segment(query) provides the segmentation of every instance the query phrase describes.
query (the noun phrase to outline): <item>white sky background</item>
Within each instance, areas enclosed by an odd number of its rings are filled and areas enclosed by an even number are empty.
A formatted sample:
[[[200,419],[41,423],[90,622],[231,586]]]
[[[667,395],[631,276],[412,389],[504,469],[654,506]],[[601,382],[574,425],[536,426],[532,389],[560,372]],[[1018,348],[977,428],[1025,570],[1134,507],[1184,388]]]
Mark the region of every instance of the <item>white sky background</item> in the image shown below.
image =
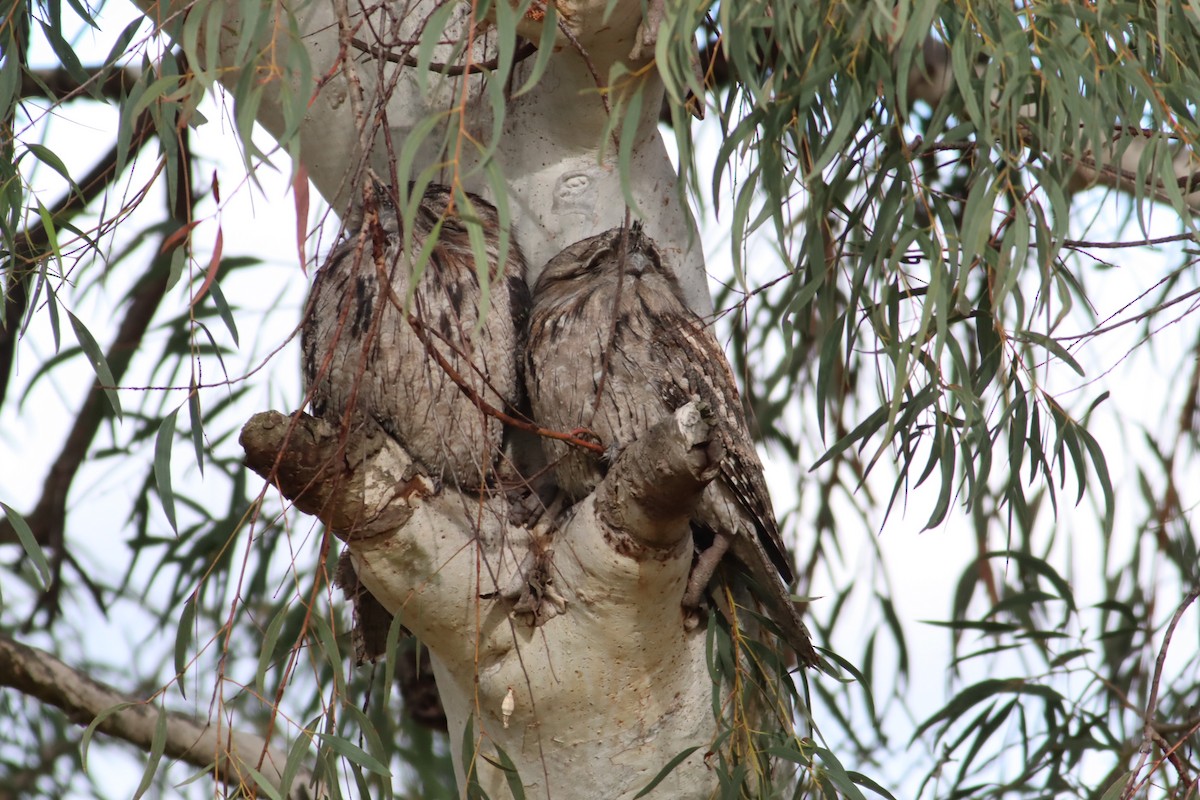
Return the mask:
[[[918,723],[942,707],[949,696],[979,680],[1029,674],[1013,655],[976,659],[960,665],[961,677],[952,681],[949,670],[951,631],[921,622],[949,619],[956,582],[976,553],[974,526],[959,504],[953,506],[943,525],[923,531],[939,492],[935,475],[926,484],[902,496],[886,521],[883,507],[874,508],[870,521],[878,539],[872,546],[856,512],[843,502],[846,527],[839,541],[844,558],[819,573],[810,594],[831,602],[836,592],[854,584],[858,596],[843,608],[843,615],[863,623],[838,626],[836,640],[823,643],[860,667],[868,632],[880,622],[870,589],[886,585],[904,627],[911,664],[909,685],[900,688],[912,717],[899,708],[883,717],[893,747],[907,741]],[[1182,303],[1154,322],[1151,347],[1142,346],[1142,325],[1132,324],[1069,349],[1087,373],[1083,378],[1062,362],[1038,370],[1045,388],[1076,416],[1105,390],[1112,394],[1097,410],[1088,427],[1105,452],[1117,501],[1112,548],[1117,555],[1130,552],[1142,514],[1137,486],[1137,465],[1149,461],[1142,430],[1170,448],[1177,410],[1186,391],[1190,360],[1184,357],[1196,340],[1195,301]],[[1106,598],[1097,577],[1112,572],[1101,568],[1101,498],[1097,482],[1076,509],[1076,485],[1070,466],[1066,486],[1059,489],[1059,513],[1052,524],[1048,502],[1039,517],[1036,537],[1047,560],[1071,583],[1077,607],[1082,611]],[[1097,252],[1117,265],[1117,269],[1085,269],[1082,279],[1101,325],[1128,317],[1122,310],[1180,263],[1180,244]],[[1180,234],[1180,221],[1169,208],[1150,208],[1146,232],[1139,231],[1135,218],[1118,233],[1130,204],[1128,198],[1099,189],[1075,196],[1070,236],[1081,240],[1126,241]],[[713,214],[711,199],[703,201],[697,214],[710,273],[718,283],[734,280],[728,229],[735,189],[727,179],[722,196],[722,218]],[[937,757],[927,738],[912,745],[911,755],[924,752],[926,758],[892,760],[877,773],[906,779],[889,787],[900,797],[915,796],[918,784]],[[763,452],[776,509],[781,515],[795,502],[797,486],[811,485],[785,455]],[[771,230],[747,244],[743,260],[751,288],[776,278],[784,271]],[[1163,684],[1193,663],[1199,651],[1194,608],[1173,637]],[[710,165],[722,142],[718,124],[695,126],[697,162]],[[789,410],[802,442],[816,442],[815,406],[794,403]],[[888,453],[869,481],[876,500],[887,501],[895,475],[887,468]],[[1176,586],[1160,593],[1165,607],[1156,610],[1156,644],[1184,589]],[[1058,652],[1096,645],[1097,629],[1071,630],[1075,637],[1054,646]],[[1200,473],[1185,458],[1175,474],[1188,502],[1187,487],[1200,485]],[[1078,696],[1090,675],[1076,674],[1056,684],[1068,698]],[[988,647],[986,638],[966,633],[960,643],[959,656]],[[1077,312],[1056,333],[1084,333],[1093,327]],[[785,357],[782,350],[750,354],[750,365],[771,365]],[[880,636],[876,659],[879,668],[894,662],[889,638]],[[801,473],[821,456],[822,450],[803,451],[797,459]],[[1095,760],[1085,765],[1097,780],[1112,766]],[[888,679],[878,679],[876,703],[885,708]],[[991,531],[990,550],[1004,549],[1003,531]],[[797,534],[800,553],[808,552],[804,518]],[[992,479],[1003,473],[1003,455],[997,451]],[[823,618],[821,599],[813,603],[813,614]],[[1086,612],[1078,618],[1086,626],[1097,621]],[[884,578],[872,547],[880,549]],[[800,506],[811,517],[812,500]],[[1151,304],[1133,303],[1133,313]],[[907,268],[919,278],[921,265]],[[874,378],[860,377],[860,385],[869,385]],[[673,137],[664,137],[673,154]],[[879,444],[872,439],[866,455]]]
[[[307,283],[297,264],[294,208],[285,158],[277,156],[279,171],[259,170],[262,191],[242,182],[245,174],[226,115],[210,100],[203,109],[210,121],[192,134],[193,148],[213,163],[197,171],[197,185],[207,186],[213,168],[219,173],[224,203],[220,211],[225,256],[256,255],[265,262],[220,282],[236,314],[242,346],[227,363],[231,377],[245,374],[285,340],[299,319]],[[971,524],[956,507],[939,529],[921,532],[938,490],[931,483],[914,492],[887,520],[871,520],[907,637],[913,678],[905,694],[918,722],[942,706],[948,691],[949,632],[918,621],[948,619],[954,585],[975,549]],[[1191,319],[1156,332],[1153,348],[1121,360],[1134,341],[1137,325],[1115,332],[1074,352],[1092,378],[1098,376],[1112,395],[1090,429],[1104,448],[1118,495],[1116,537],[1132,537],[1137,504],[1121,497],[1135,490],[1134,459],[1122,463],[1121,454],[1145,452],[1141,440],[1125,440],[1112,419],[1137,420],[1157,436],[1170,431],[1174,422],[1161,414],[1168,395],[1177,400],[1184,376],[1163,373],[1195,338]],[[54,346],[44,314],[38,314],[18,349],[18,368],[0,423],[0,500],[28,513],[93,375],[82,359],[43,378],[18,408],[16,400]],[[128,563],[124,518],[150,463],[148,451],[143,462],[121,457],[87,464],[72,489],[68,522],[73,554],[100,574],[121,574]],[[106,678],[121,688],[158,672],[170,652],[173,630],[162,631],[132,603],[117,603],[107,617],[94,613],[75,652],[58,650],[67,659],[86,655],[115,665]],[[1099,541],[1089,507],[1075,514],[1073,480],[1060,494],[1060,531],[1050,561],[1072,581],[1080,608],[1101,600],[1097,551],[1070,547],[1075,530],[1086,543]],[[109,146],[114,113],[70,109],[51,120],[47,143],[74,171],[86,170]],[[1152,251],[1120,251],[1111,256],[1125,267],[1088,278],[1102,320],[1160,277],[1171,258]],[[249,378],[252,389],[239,406],[244,417],[269,408],[290,411],[300,403],[299,357],[294,343],[275,355],[266,369]],[[880,580],[865,532],[846,536],[834,583],[812,587],[812,595],[830,597],[836,586],[859,580],[867,590]],[[106,348],[119,318],[112,314],[127,287],[118,283],[128,270],[72,308]],[[712,218],[710,203],[699,219],[710,271],[718,280],[732,275],[726,219]],[[128,796],[139,781],[142,766],[138,759],[106,756],[89,764],[113,797]],[[798,480],[787,458],[767,452],[764,458],[778,511],[789,509]],[[200,491],[203,484],[189,447],[176,441],[173,473],[177,491]],[[1195,610],[1178,634],[1170,654],[1176,669],[1197,652]],[[199,212],[208,219],[193,232],[202,270],[216,231],[213,203],[208,197]],[[1053,370],[1053,388],[1091,398],[1100,392],[1062,365]],[[780,269],[773,244],[761,240],[751,246],[747,264],[767,267],[761,277],[775,277]],[[163,215],[161,189],[146,200],[151,211],[137,214],[117,231],[118,238]],[[865,643],[851,635],[856,626],[842,624],[843,639],[823,643],[856,662]],[[705,125],[696,137],[701,163],[710,163],[719,143],[716,125]],[[910,796],[930,762],[914,757],[902,785],[892,787],[899,797]],[[105,32],[118,32],[134,13],[128,6],[111,4],[105,10]],[[911,734],[912,724],[899,708],[886,719],[894,746]],[[1178,221],[1166,210],[1154,214],[1152,236],[1178,233]],[[35,178],[49,187],[41,198],[49,205],[61,191],[61,182],[45,168]],[[205,714],[211,687],[199,682],[188,691],[194,710]],[[1096,219],[1097,238],[1112,238],[1106,228],[1117,222],[1116,211],[1101,211]],[[173,314],[186,306],[186,283],[182,282],[163,306]],[[147,383],[146,364],[137,362],[122,383],[130,387]],[[867,615],[868,595],[863,592],[843,613]],[[21,593],[4,587],[4,604],[20,607]],[[868,774],[897,778],[905,768],[867,769]],[[121,394],[127,412],[137,408],[140,398],[128,391]],[[208,389],[202,395],[206,408],[218,401],[221,389]],[[160,509],[153,509],[155,530],[170,531]],[[217,379],[215,360],[206,358],[204,380]],[[891,487],[885,473],[874,489],[885,498]],[[968,664],[964,670],[984,678],[984,664]],[[171,693],[170,706],[188,710],[178,693]],[[75,344],[69,328],[63,327],[63,348]],[[232,344],[217,322],[212,330],[221,341]],[[319,251],[327,251],[334,229],[330,226]],[[168,409],[185,399],[180,391],[170,397]],[[109,50],[103,41],[95,48],[97,59]],[[847,520],[857,531],[863,528],[847,510]],[[1161,625],[1174,609],[1159,609]],[[260,134],[260,146],[267,150],[271,140]],[[95,607],[86,601],[78,606],[91,614]],[[178,420],[186,430],[186,408]],[[1140,238],[1134,229],[1122,238]],[[817,600],[814,614],[824,616]],[[1089,644],[1095,633],[1082,633]]]

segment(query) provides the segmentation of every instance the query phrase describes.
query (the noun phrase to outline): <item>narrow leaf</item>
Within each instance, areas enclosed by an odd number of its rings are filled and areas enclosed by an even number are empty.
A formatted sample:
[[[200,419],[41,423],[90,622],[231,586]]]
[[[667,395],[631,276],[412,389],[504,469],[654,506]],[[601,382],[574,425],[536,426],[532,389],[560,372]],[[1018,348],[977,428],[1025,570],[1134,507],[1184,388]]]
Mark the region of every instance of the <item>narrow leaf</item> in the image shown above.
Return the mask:
[[[292,184],[296,218],[296,240],[298,256],[302,271],[307,275],[306,241],[308,234],[309,199],[309,186],[307,170],[302,163],[297,162],[296,174],[293,179]]]
[[[148,759],[141,780],[133,796],[133,800],[139,800],[151,786],[165,748],[167,729],[167,713],[160,707]]]
[[[362,767],[369,771],[387,778],[391,777],[390,770],[381,762],[373,756],[344,738],[330,734],[318,732],[315,734],[337,754]]]
[[[191,300],[191,307],[194,307],[203,297],[213,283],[220,265],[223,246],[223,231],[219,224],[218,226],[210,262],[205,274],[205,278],[201,286]]]
[[[238,330],[234,316],[230,307],[220,287],[219,283],[213,283],[209,289],[209,293],[221,319],[233,340],[235,346],[240,346]]]
[[[266,696],[266,674],[272,662],[280,633],[287,616],[286,612],[277,612],[271,621],[264,636],[255,677],[255,683],[258,693],[262,696]]]
[[[88,359],[96,375],[100,387],[104,392],[112,408],[118,419],[122,418],[122,412],[116,388],[116,383],[108,364],[96,341],[85,327],[72,312],[66,311],[79,345]]]
[[[660,771],[633,799],[636,800],[648,794],[654,789],[680,764],[699,748],[699,746],[694,746],[685,749],[670,760]]]
[[[82,199],[79,188],[73,179],[68,169],[57,154],[44,145],[29,142],[26,147],[36,158],[54,170],[67,181],[71,191]]]
[[[4,503],[0,502],[6,516],[25,552],[34,565],[41,589],[47,588],[51,582],[52,574],[47,560],[26,520],[14,509]]]
[[[268,777],[260,771],[249,765],[244,765],[254,779],[257,788],[271,800],[285,800],[285,797],[281,790],[273,785]]]
[[[178,408],[164,418],[157,433],[153,468],[159,496],[164,512],[173,531],[178,535],[175,504],[170,468],[171,454]]]
[[[188,663],[188,655],[193,639],[197,602],[197,597],[194,593],[185,601],[176,634],[174,650],[174,667],[177,678],[176,683],[182,696],[186,699],[186,683],[183,676]]]
[[[188,398],[189,419],[193,446],[197,464],[202,478],[204,473],[204,460],[203,421],[200,403],[198,387],[194,375],[190,382],[190,388]]]
[[[512,760],[503,749],[496,745],[497,759],[491,759],[484,756],[491,764],[501,770],[505,776],[506,782],[514,800],[525,800],[524,786],[521,780],[518,770]]]
[[[113,706],[102,711],[90,722],[81,736],[80,745],[81,765],[85,774],[88,770],[87,759],[91,741],[94,734],[105,721],[110,717],[132,707],[139,705],[130,701]]]

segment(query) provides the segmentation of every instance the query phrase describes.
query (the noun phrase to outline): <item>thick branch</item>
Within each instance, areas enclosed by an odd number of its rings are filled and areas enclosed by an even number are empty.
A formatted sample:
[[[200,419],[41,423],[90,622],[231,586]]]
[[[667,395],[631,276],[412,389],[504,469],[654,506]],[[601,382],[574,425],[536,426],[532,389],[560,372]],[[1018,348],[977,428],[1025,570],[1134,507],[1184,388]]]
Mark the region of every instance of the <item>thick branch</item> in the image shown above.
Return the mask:
[[[412,462],[391,438],[353,430],[348,434],[305,415],[258,415],[242,430],[249,463],[305,508],[312,508],[336,526],[353,520],[359,526],[348,538],[353,566],[362,585],[428,646],[453,741],[460,741],[468,719],[481,739],[480,750],[494,762],[499,747],[513,759],[527,792],[567,797],[584,785],[608,797],[631,797],[647,785],[662,765],[688,747],[710,745],[719,730],[712,711],[712,680],[705,662],[706,631],[687,628],[681,604],[693,558],[686,513],[719,456],[707,442],[708,424],[693,405],[626,448],[602,486],[603,515],[590,497],[563,514],[547,536],[510,525],[506,496],[465,496],[448,488],[436,493],[413,493]],[[536,560],[565,608],[535,627],[509,588],[532,577],[524,569]],[[677,767],[660,790],[665,797],[708,797],[716,785],[698,753]],[[506,776],[483,759],[474,764],[488,793],[506,796]],[[381,519],[404,520],[391,532],[382,530]],[[456,767],[463,776],[466,769],[456,749]],[[652,473],[662,476],[662,486],[653,486]],[[671,500],[671,485],[682,494]]]
[[[131,68],[83,68],[89,79],[88,86],[83,85],[65,68],[21,71],[21,97],[44,97],[58,102],[91,96],[89,90],[93,90],[106,99],[119,100],[126,96],[137,80],[139,74]]]
[[[1139,187],[1139,166],[1147,149],[1161,144],[1160,134],[1153,132],[1146,134],[1136,130],[1133,141],[1124,141],[1122,150],[1116,144],[1132,135],[1127,131],[1115,131],[1109,144],[1103,151],[1076,154],[1071,157],[1075,172],[1070,181],[1071,187],[1080,188],[1096,185],[1110,187],[1123,192],[1135,193],[1139,190],[1158,201],[1169,202],[1170,196],[1154,176],[1147,177]],[[949,46],[931,37],[925,40],[922,63],[914,65],[908,79],[908,95],[910,102],[922,100],[935,107],[951,92],[955,84]],[[1172,159],[1177,184],[1189,208],[1200,212],[1200,191],[1195,191],[1200,175],[1200,158],[1188,147],[1183,147]],[[1034,116],[1037,109],[1031,106],[1020,113]]]
[[[120,706],[126,707],[107,716],[97,729],[149,752],[161,711],[142,699],[126,695],[71,668],[50,654],[0,636],[0,684],[60,709],[76,724],[87,725],[107,710]],[[247,767],[254,767],[265,751],[260,770],[276,788],[281,785],[287,753],[274,751],[261,737],[234,731],[178,713],[166,712],[168,720],[165,755],[200,768],[214,767],[217,778],[228,785],[254,785],[255,781]],[[326,795],[320,788],[314,789],[314,777],[302,769],[296,776],[286,796],[291,800],[309,800]]]

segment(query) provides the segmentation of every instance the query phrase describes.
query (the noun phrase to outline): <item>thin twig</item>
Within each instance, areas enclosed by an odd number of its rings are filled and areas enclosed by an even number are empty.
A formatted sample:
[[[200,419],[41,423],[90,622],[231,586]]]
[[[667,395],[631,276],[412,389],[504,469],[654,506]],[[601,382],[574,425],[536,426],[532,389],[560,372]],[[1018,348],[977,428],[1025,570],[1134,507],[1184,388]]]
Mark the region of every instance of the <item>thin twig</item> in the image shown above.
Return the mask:
[[[1170,236],[1126,242],[1100,242],[1077,240],[1064,240],[1061,244],[1063,248],[1078,249],[1117,249],[1144,246],[1152,246],[1181,241],[1196,241],[1196,234],[1190,232]]]
[[[1141,754],[1138,765],[1131,771],[1125,787],[1121,794],[1121,800],[1130,800],[1146,782],[1138,779],[1141,770],[1147,760],[1152,743],[1159,737],[1155,729],[1154,718],[1156,713],[1163,671],[1170,644],[1176,627],[1189,606],[1200,597],[1200,586],[1187,593],[1173,615],[1164,633],[1163,641],[1156,659],[1154,672],[1150,687],[1150,693],[1143,716],[1143,741],[1140,748]],[[1180,779],[1185,780],[1185,774],[1181,773]]]
[[[498,68],[500,61],[499,56],[482,62],[463,65],[456,65],[434,62],[427,65],[429,71],[438,73],[446,77],[454,77],[492,72]],[[378,59],[414,68],[420,66],[419,59],[412,56],[395,53],[381,46],[373,45],[360,38],[352,37],[349,43],[360,51],[365,52]],[[534,55],[538,48],[531,42],[524,42],[515,52],[513,64],[518,63]]]

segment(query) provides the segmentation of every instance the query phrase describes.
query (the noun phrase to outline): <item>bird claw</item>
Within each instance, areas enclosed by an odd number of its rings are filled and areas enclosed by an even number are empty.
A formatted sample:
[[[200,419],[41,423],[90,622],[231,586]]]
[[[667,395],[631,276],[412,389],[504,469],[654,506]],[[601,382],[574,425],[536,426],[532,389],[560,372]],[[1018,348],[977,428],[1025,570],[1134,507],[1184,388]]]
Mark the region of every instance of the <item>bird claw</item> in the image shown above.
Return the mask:
[[[539,526],[548,509],[542,498],[532,486],[524,485],[508,493],[508,524],[514,527],[529,529]]]
[[[532,547],[510,584],[500,592],[500,597],[513,603],[511,613],[518,615],[528,615],[531,627],[539,627],[551,619],[564,613],[568,602],[553,584],[553,549],[546,545]]]
[[[512,614],[529,615],[532,627],[538,627],[554,617],[565,613],[568,602],[553,584],[553,565],[552,528],[563,506],[565,496],[559,495],[550,505],[543,510],[531,531],[529,548],[521,564],[506,587],[498,592],[500,598],[513,603]]]

